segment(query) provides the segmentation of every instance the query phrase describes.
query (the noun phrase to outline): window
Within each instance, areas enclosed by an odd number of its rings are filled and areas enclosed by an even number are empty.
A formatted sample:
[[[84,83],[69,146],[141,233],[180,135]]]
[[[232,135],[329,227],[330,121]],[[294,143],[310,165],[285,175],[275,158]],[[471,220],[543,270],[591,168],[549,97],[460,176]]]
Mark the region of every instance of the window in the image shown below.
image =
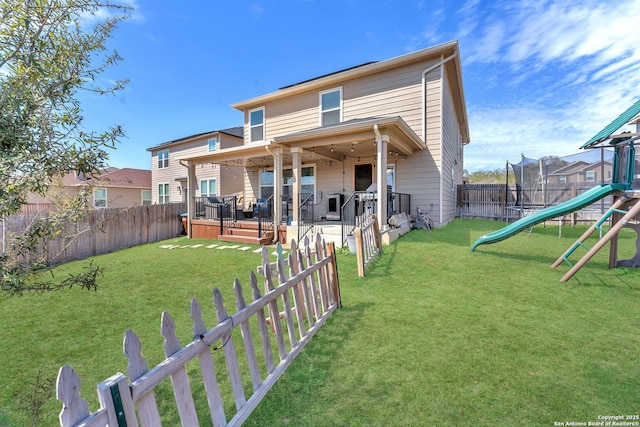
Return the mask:
[[[314,166],[301,167],[301,201],[302,201],[311,194],[315,194],[315,173]],[[274,174],[273,170],[262,170],[260,173],[260,197],[265,199],[273,195],[274,178]],[[291,200],[293,195],[293,170],[289,168],[283,170],[283,188],[282,195],[284,199]]]
[[[594,182],[595,180],[595,175],[596,175],[595,171],[587,171],[585,174],[586,183],[587,182]]]
[[[213,151],[217,150],[218,142],[218,138],[216,137],[212,138],[211,137],[208,141],[208,147],[209,151]]]
[[[158,161],[158,169],[167,168],[169,167],[169,150],[162,150],[158,152],[158,157],[157,155]]]
[[[200,192],[202,197],[211,196],[216,196],[217,194],[217,183],[216,179],[210,179],[206,180],[201,180],[200,183]]]
[[[324,126],[338,123],[342,121],[342,88],[334,89],[320,93],[320,126]]]
[[[395,165],[393,164],[388,164],[387,167],[386,178],[386,182],[387,186],[391,189],[391,192],[395,192]]]
[[[264,140],[264,108],[260,108],[253,110],[249,111],[250,138],[250,142],[259,142]]]
[[[260,173],[260,198],[265,199],[273,195],[274,175],[274,170],[262,170]]]
[[[152,194],[151,190],[142,190],[142,206],[146,206],[151,205],[152,201]]]
[[[96,208],[106,208],[107,206],[107,193],[106,189],[102,188],[99,188],[94,190],[93,195],[93,206]]]
[[[167,183],[163,183],[158,185],[158,203],[160,204],[164,204],[169,203],[170,200],[169,195],[169,184]]]

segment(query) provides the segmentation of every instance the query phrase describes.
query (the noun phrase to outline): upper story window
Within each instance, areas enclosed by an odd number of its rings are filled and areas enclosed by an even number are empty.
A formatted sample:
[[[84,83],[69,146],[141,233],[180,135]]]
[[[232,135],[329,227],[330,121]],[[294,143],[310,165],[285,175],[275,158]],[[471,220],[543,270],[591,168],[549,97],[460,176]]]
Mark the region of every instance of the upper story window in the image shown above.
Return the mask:
[[[561,183],[566,183],[567,181],[567,176],[565,175],[560,175],[558,181]]]
[[[257,142],[264,141],[264,108],[261,108],[249,111],[250,142]]]
[[[596,174],[595,171],[587,171],[585,174],[586,182],[594,182],[596,178]]]
[[[158,162],[158,169],[164,168],[168,168],[169,166],[169,150],[167,149],[168,150],[163,150],[159,151],[157,156]]]
[[[218,138],[216,137],[212,138],[211,137],[208,141],[208,147],[209,151],[214,151],[218,149]]]
[[[338,123],[342,121],[342,88],[325,91],[320,93],[320,125],[324,126]]]

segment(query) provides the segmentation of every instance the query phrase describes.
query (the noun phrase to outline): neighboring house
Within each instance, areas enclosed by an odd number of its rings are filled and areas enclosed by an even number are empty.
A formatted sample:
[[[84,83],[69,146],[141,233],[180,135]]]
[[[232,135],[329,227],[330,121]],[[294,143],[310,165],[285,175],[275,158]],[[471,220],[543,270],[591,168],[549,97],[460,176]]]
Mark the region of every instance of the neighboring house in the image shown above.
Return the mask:
[[[590,163],[583,161],[576,161],[560,168],[548,174],[547,179],[548,184],[590,183],[594,185],[602,183],[611,182],[612,174],[612,163],[608,161]]]
[[[186,163],[182,163],[179,159],[195,155],[199,156],[211,154],[243,145],[243,126],[202,133],[166,142],[148,149],[152,157],[152,199],[154,203],[186,202],[189,189]],[[194,172],[192,188],[194,196],[203,197],[225,195],[244,191],[244,169],[226,162],[215,164],[201,164]]]
[[[64,176],[50,187],[49,194],[45,197],[30,195],[28,199],[29,204],[51,204],[57,193],[68,196],[76,195],[83,191],[90,191],[92,196],[88,198],[90,208],[121,208],[151,204],[151,171],[138,169],[126,168],[121,169],[115,168],[108,168],[104,173],[89,176],[85,176],[72,173]]]
[[[429,212],[436,226],[444,225],[455,218],[457,185],[462,183],[464,146],[470,141],[458,44],[454,41],[385,60],[369,63],[295,84],[233,105],[244,114],[244,141],[236,146],[207,152],[206,145],[178,152],[178,140],[167,144],[170,168],[175,167],[188,177],[181,190],[188,192],[188,233],[192,237],[191,223],[197,224],[195,200],[199,194],[196,187],[203,170],[219,170],[224,166],[237,166],[243,169],[244,204],[273,197],[273,217],[276,225],[287,223],[296,228],[300,223],[298,206],[311,195],[315,219],[328,219],[334,212],[336,200],[346,200],[357,191],[367,190],[372,193],[379,224],[384,229],[393,204],[391,194],[410,195],[410,205],[402,208],[405,213],[415,215],[418,207]],[[168,200],[183,200],[173,189],[178,172],[164,173],[157,167],[159,146],[148,150],[153,152],[154,198],[158,183],[170,183]],[[224,190],[218,185],[219,194],[229,194],[237,189]]]

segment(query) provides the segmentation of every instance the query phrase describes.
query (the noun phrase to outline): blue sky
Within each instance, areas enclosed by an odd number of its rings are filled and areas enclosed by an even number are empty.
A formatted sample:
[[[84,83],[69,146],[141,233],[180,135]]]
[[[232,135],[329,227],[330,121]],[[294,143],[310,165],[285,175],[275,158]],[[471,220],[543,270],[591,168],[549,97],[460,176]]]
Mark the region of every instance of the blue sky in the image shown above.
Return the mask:
[[[283,86],[367,62],[382,60],[452,40],[459,40],[471,140],[465,151],[464,166],[471,171],[504,167],[506,160],[518,162],[522,153],[531,158],[547,155],[564,155],[578,152],[581,145],[636,101],[640,95],[640,0],[513,0],[423,1],[387,0],[291,0],[225,1],[125,0],[135,8],[132,18],[119,26],[110,44],[125,60],[99,77],[106,80],[131,79],[125,91],[112,98],[83,96],[87,127],[97,131],[119,123],[128,135],[109,156],[112,166],[151,169],[149,147],[184,136],[243,124],[241,112],[231,108],[230,104],[272,92]]]

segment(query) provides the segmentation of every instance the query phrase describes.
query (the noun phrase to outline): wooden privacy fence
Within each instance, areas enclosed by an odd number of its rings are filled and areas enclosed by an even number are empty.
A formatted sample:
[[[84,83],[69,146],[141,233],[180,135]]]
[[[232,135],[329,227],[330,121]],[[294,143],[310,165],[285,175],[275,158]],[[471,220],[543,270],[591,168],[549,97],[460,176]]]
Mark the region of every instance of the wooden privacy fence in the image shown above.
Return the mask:
[[[112,208],[91,210],[82,218],[77,221],[67,225],[60,238],[49,240],[43,243],[40,248],[40,255],[45,256],[49,264],[54,264],[77,260],[126,248],[141,244],[154,242],[176,237],[182,229],[182,224],[179,215],[186,210],[186,203],[172,203],[124,208]],[[9,247],[12,234],[21,234],[37,216],[47,215],[46,211],[35,214],[23,215],[16,215],[5,218],[0,224],[3,241],[2,247],[4,251]]]
[[[201,306],[195,298],[191,301],[191,317],[193,321],[193,341],[182,347],[176,335],[176,326],[168,312],[162,313],[161,332],[165,341],[164,348],[166,359],[150,370],[141,352],[141,341],[131,329],[125,332],[124,353],[129,362],[127,370],[129,378],[119,372],[97,386],[101,408],[90,414],[87,402],[80,397],[80,379],[69,365],[60,368],[57,381],[57,397],[64,405],[59,417],[61,426],[160,426],[162,416],[155,397],[154,388],[170,377],[180,423],[184,426],[197,426],[202,415],[196,411],[196,402],[207,402],[210,419],[214,426],[233,426],[242,424],[297,355],[339,305],[339,287],[335,255],[332,245],[321,243],[318,235],[314,252],[306,243],[303,255],[292,239],[286,272],[284,256],[279,256],[274,272],[270,265],[266,247],[262,251],[262,265],[265,293],[261,295],[256,274],[250,273],[250,285],[254,300],[247,305],[240,281],[236,278],[234,285],[237,312],[229,316],[219,289],[213,289],[213,300],[217,313],[217,325],[208,331],[203,320]],[[199,366],[199,376],[191,372],[191,377],[203,380],[205,396],[194,396],[186,366],[192,360],[197,363],[188,366]],[[228,398],[230,410],[225,410],[223,390],[230,390]],[[237,352],[238,329],[244,353],[244,358]],[[213,357],[213,351],[222,351],[220,358]],[[280,363],[274,361],[274,345]],[[274,286],[274,275],[278,276],[278,287]],[[226,367],[226,375],[221,374]]]
[[[510,214],[506,207],[511,206],[515,203],[515,198],[507,185],[503,184],[466,184],[458,186],[458,206],[460,218],[478,218],[504,220]]]
[[[463,218],[477,218],[499,220],[518,220],[525,211],[537,210],[563,203],[589,190],[597,184],[590,182],[574,182],[565,184],[550,184],[544,187],[523,190],[513,185],[499,184],[466,184],[458,186],[458,217]],[[574,214],[574,219],[592,221],[593,217],[589,215],[592,211],[604,213],[604,206],[610,206],[613,201],[611,195]]]
[[[377,220],[376,214],[365,217],[359,227],[354,230],[358,271],[359,277],[365,277],[365,269],[378,254],[382,253],[382,241]]]

